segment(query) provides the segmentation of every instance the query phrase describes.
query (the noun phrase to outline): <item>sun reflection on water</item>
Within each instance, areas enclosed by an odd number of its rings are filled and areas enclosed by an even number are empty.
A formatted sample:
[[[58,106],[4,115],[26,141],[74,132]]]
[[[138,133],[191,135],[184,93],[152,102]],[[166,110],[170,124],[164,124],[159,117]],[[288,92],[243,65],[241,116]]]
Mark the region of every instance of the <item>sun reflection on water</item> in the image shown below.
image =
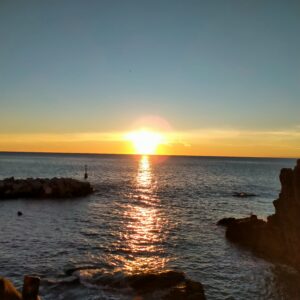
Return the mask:
[[[159,208],[160,202],[155,193],[156,184],[151,165],[150,159],[146,156],[142,156],[139,162],[135,186],[135,195],[124,211],[124,219],[127,221],[124,225],[123,239],[125,242],[125,251],[131,254],[124,258],[118,257],[123,260],[123,264],[122,268],[124,272],[132,274],[137,273],[162,270],[167,262],[167,260],[164,256],[164,251],[163,242],[165,237],[165,233],[163,229],[163,220]]]
[[[137,189],[147,189],[150,191],[151,191],[152,185],[151,186],[152,177],[151,168],[148,156],[142,156],[139,163],[139,167],[137,175]]]

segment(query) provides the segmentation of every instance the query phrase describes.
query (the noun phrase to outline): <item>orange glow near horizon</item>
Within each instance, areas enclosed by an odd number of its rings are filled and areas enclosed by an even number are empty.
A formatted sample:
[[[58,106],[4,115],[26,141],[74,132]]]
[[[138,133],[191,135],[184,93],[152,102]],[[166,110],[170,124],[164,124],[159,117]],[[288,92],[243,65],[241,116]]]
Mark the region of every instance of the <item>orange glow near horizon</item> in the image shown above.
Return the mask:
[[[126,137],[133,145],[134,146],[135,154],[147,155],[152,154],[156,154],[157,148],[163,141],[163,135],[160,133],[155,132],[148,130],[143,130],[145,129],[133,132],[127,134]]]
[[[172,130],[163,126],[159,126],[153,122],[152,124],[147,124],[143,126],[131,126],[132,131],[98,132],[66,133],[0,133],[0,151],[25,152],[81,153],[116,154],[140,154],[145,155],[150,154],[167,155],[215,156],[258,157],[288,157],[293,158],[300,157],[300,127],[288,130],[274,131],[255,131],[231,129],[205,129],[189,131],[180,131]],[[137,128],[145,128],[138,131]]]

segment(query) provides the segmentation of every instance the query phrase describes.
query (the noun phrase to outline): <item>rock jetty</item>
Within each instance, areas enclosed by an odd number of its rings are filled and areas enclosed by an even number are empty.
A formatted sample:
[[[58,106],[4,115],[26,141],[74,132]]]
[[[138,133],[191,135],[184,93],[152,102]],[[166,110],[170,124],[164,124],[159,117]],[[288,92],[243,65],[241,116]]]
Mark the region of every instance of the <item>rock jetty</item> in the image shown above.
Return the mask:
[[[275,261],[281,262],[293,266],[300,271],[300,158],[295,168],[291,169],[286,168],[282,169],[280,175],[281,191],[277,200],[273,201],[276,213],[268,217],[266,221],[258,219],[256,215],[252,215],[249,217],[240,219],[230,218],[226,218],[219,221],[217,225],[222,225],[226,227],[226,235],[227,239],[235,243],[252,251],[259,256]]]
[[[91,186],[89,182],[84,182],[70,178],[51,178],[53,179],[39,178],[16,179],[13,177],[0,180],[0,199],[32,198],[69,198],[85,196],[93,192],[93,188]]]

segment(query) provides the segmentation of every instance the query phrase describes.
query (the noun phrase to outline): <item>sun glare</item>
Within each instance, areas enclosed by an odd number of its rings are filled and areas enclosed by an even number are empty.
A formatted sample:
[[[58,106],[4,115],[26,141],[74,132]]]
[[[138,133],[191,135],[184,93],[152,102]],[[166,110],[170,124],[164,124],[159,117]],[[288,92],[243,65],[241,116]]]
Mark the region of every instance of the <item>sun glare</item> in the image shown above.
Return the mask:
[[[139,130],[141,131],[132,132],[127,135],[128,140],[130,140],[133,144],[135,151],[136,154],[148,155],[149,154],[155,154],[158,146],[162,141],[162,135],[159,133],[146,130]]]

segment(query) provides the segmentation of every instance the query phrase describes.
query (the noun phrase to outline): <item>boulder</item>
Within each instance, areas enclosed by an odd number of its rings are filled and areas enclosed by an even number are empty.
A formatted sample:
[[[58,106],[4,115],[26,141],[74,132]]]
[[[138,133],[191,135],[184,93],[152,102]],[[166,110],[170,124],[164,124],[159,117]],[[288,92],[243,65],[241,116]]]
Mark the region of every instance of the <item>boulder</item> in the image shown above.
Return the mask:
[[[11,281],[6,278],[2,277],[0,277],[0,300],[40,300],[40,297],[38,296],[39,290],[40,279],[37,277],[29,276],[25,276],[23,285],[22,294],[15,288]]]
[[[165,271],[160,273],[154,273],[138,274],[129,276],[128,279],[129,286],[139,295],[146,294],[158,290],[164,290],[165,292],[162,298],[164,300],[204,300],[206,299],[203,286],[200,282],[193,281],[187,278],[184,273],[176,271]]]
[[[155,289],[162,289],[167,288],[178,285],[180,283],[185,280],[185,276],[182,272],[170,271],[160,273],[156,274],[152,273],[144,274],[132,275],[128,278],[129,286],[133,288],[135,290],[144,292],[151,291]]]
[[[132,295],[132,299],[152,299],[175,300],[205,300],[204,288],[200,282],[193,281],[187,278],[183,272],[170,270],[159,272],[152,272],[132,274],[125,274],[122,276],[116,276],[112,274],[104,274],[100,273],[95,275],[88,279],[88,282],[94,285],[99,285],[115,289],[119,289],[131,291]],[[78,268],[73,268],[66,270],[66,275],[80,278],[80,270],[94,269],[99,270],[98,267]],[[152,298],[154,294],[156,298]]]
[[[22,300],[22,298],[21,294],[14,286],[11,282],[11,281],[5,278],[1,277],[0,278],[0,299],[3,300]]]
[[[184,283],[183,285],[172,288],[163,298],[163,300],[204,300],[206,299],[203,286],[200,282],[197,282],[190,280],[187,279]]]

